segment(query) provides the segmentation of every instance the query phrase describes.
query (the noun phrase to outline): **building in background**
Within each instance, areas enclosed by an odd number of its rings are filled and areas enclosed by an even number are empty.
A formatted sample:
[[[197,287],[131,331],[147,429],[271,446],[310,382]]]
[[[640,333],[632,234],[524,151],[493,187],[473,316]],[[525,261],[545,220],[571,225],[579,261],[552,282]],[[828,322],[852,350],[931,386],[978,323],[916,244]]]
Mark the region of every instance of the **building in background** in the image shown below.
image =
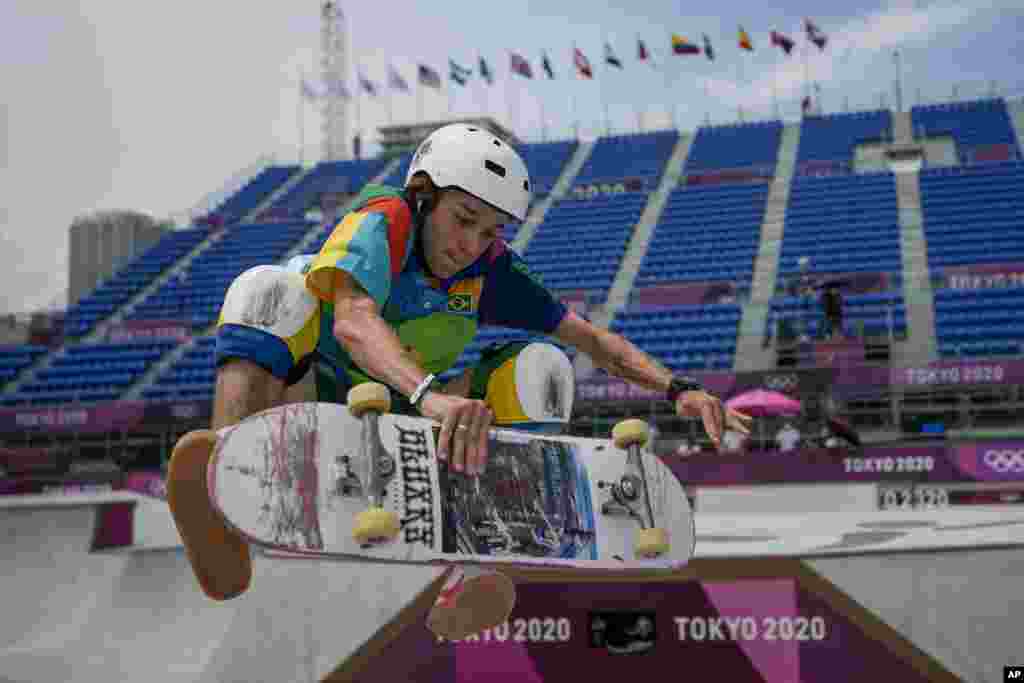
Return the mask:
[[[73,305],[94,290],[103,281],[108,278],[138,255],[157,243],[165,233],[166,229],[151,217],[138,212],[123,210],[113,210],[100,212],[78,217],[73,221],[69,230],[69,271],[67,305]]]

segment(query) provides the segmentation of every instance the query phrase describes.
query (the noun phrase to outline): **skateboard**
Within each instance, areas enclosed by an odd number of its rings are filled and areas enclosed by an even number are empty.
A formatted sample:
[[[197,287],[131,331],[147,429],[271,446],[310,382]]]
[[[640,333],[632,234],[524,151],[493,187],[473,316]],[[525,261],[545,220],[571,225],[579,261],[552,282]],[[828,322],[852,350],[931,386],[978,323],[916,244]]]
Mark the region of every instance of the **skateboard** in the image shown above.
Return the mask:
[[[685,566],[694,553],[695,535],[692,512],[682,484],[656,456],[644,450],[648,436],[646,422],[626,419],[615,426],[612,440],[546,435],[503,429],[490,431],[486,471],[477,478],[457,473],[435,457],[439,424],[424,418],[390,414],[390,394],[385,386],[369,383],[352,388],[346,404],[297,403],[266,410],[216,432],[206,430],[185,435],[177,445],[169,468],[168,499],[198,581],[209,597],[226,600],[247,590],[251,579],[250,544],[280,556],[455,566],[427,623],[438,635],[454,639],[503,622],[514,605],[514,585],[500,570],[502,565],[546,567],[570,572],[675,571]]]

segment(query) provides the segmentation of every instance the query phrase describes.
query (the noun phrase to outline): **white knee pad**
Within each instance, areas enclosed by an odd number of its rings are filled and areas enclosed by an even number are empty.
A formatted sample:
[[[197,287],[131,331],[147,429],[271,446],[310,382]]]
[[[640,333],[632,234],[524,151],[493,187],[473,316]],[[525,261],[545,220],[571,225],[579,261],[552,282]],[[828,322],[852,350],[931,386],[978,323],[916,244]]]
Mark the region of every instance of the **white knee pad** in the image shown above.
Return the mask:
[[[486,400],[495,413],[497,425],[517,426],[529,423],[563,429],[571,419],[575,392],[575,380],[572,365],[565,353],[553,344],[535,342],[529,344],[494,370],[488,380]]]
[[[318,311],[318,300],[306,289],[303,275],[295,270],[273,265],[252,267],[240,274],[228,288],[221,311],[219,324],[235,324],[256,328],[285,340],[295,337]]]

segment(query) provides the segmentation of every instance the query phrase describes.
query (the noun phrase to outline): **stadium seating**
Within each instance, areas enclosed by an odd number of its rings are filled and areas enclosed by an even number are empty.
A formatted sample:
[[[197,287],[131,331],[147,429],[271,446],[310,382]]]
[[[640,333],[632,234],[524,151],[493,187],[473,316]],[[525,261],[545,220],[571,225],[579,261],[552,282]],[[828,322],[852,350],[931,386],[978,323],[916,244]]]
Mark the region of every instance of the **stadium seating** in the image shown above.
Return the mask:
[[[0,347],[0,387],[12,380],[25,368],[35,363],[38,358],[49,352],[49,348],[33,345],[21,345],[19,346],[6,346]]]
[[[88,403],[115,400],[153,364],[177,344],[172,340],[147,340],[143,341],[106,344],[76,344],[60,351],[50,367],[39,372],[34,380],[23,385],[18,393],[4,394],[0,399],[1,405],[51,405],[69,403]]]
[[[565,199],[555,202],[549,210],[527,247],[524,258],[550,289],[555,292],[587,290],[597,301],[604,301],[620,266],[625,249],[647,201],[647,193],[623,193],[615,195],[601,195],[588,200]]]
[[[917,137],[951,136],[955,141],[960,162],[965,165],[988,159],[995,160],[1020,160],[1020,148],[1004,100],[1000,99],[988,99],[975,101],[946,103],[912,107],[911,114],[913,129]]]
[[[145,399],[154,401],[173,400],[212,400],[214,384],[214,355],[216,344],[216,337],[212,335],[195,338],[192,347],[175,363],[160,374],[151,387],[144,389],[142,393]]]
[[[285,166],[270,166],[264,169],[247,183],[244,187],[229,197],[212,212],[222,220],[224,224],[231,224],[240,221],[249,213],[255,209],[275,191],[292,177],[301,167],[297,165],[287,165]]]
[[[516,148],[523,158],[530,173],[532,181],[532,193],[535,198],[541,198],[550,193],[555,183],[561,174],[566,164],[577,148],[577,141],[557,141],[559,142],[539,143],[517,145]]]
[[[630,308],[618,313],[612,323],[611,330],[628,338],[641,349],[657,358],[674,371],[727,370],[732,368],[741,311],[739,304],[707,304],[696,306],[640,307]]]
[[[930,268],[935,269],[972,264],[1024,262],[1024,162],[1005,162],[973,166],[926,169],[920,175],[922,211]]]
[[[635,283],[635,287],[685,282],[727,281],[739,286],[750,283],[759,242],[768,190],[767,183],[686,187],[673,190],[653,234]]]
[[[1000,162],[963,167],[938,168],[921,171],[920,182],[924,231],[927,242],[929,267],[936,281],[948,283],[949,275],[966,266],[1016,265],[1024,260],[1024,162]],[[1024,337],[1024,297],[1019,287],[964,290],[941,288],[935,292],[936,336],[940,355],[944,357],[1014,355],[1024,353],[1021,342]]]
[[[280,262],[288,250],[300,240],[314,224],[302,221],[253,224],[240,224],[229,229],[222,240],[212,245],[195,259],[179,277],[172,278],[157,291],[145,299],[127,316],[127,320],[185,320],[195,329],[205,328],[214,322],[228,287],[237,276],[250,267]]]
[[[809,256],[814,275],[887,273],[890,282],[898,282],[902,269],[895,178],[891,172],[852,174],[857,144],[891,139],[892,116],[888,110],[804,117],[780,253],[778,284],[788,283],[797,273],[799,257]],[[942,269],[1024,262],[1024,163],[1002,99],[913,108],[912,118],[915,134],[953,136],[962,166],[921,171],[921,196],[929,265],[937,283],[949,277]],[[590,303],[604,302],[643,210],[680,136],[676,131],[599,138],[575,181],[576,188],[641,180],[644,189],[555,200],[523,255],[556,296],[582,292]],[[128,320],[183,320],[196,331],[213,323],[229,282],[249,266],[278,262],[309,230],[319,230],[310,251],[317,251],[333,227],[299,220],[324,191],[357,192],[388,163],[383,159],[321,163],[263,216],[275,222],[236,224],[299,170],[294,166],[270,166],[213,211],[228,227],[223,237],[133,311]],[[57,353],[53,363],[15,394],[3,394],[2,403],[43,405],[116,399],[177,342],[170,340],[82,345],[74,343],[210,235],[204,228],[172,232],[66,312],[65,332],[73,342]],[[671,192],[634,283],[633,296],[646,287],[728,282],[741,290],[751,282],[768,191],[767,182],[731,182],[678,187]],[[618,313],[610,325],[677,371],[732,368],[741,308],[732,302],[700,305],[632,306]],[[935,291],[935,315],[940,355],[977,357],[1024,353],[1024,286],[966,291],[941,287]],[[782,123],[768,122],[699,128],[684,169],[690,177],[746,168],[767,179],[777,162]],[[213,391],[213,337],[202,337],[143,394],[149,400],[209,399]],[[845,334],[903,338],[908,332],[902,291],[845,295]],[[575,140],[517,145],[533,176],[535,202],[549,192],[576,148]],[[771,302],[768,324],[809,322],[792,330],[819,335],[822,322],[818,304],[783,295]],[[488,345],[514,339],[552,339],[519,331],[488,327],[481,331],[443,380],[474,364]],[[0,382],[9,382],[49,349],[24,346],[0,349]],[[407,152],[384,183],[401,186],[412,156]],[[513,241],[520,226],[508,225],[503,236]],[[1010,149],[1007,159],[999,160],[1000,145]]]
[[[765,175],[772,175],[776,164],[783,126],[779,120],[766,122],[746,123],[699,128],[690,149],[685,166],[686,173],[690,174],[705,171],[746,168],[757,168],[766,171]]]
[[[902,293],[895,291],[877,293],[845,295],[843,299],[843,334],[850,338],[883,337],[905,338],[907,334],[906,308]],[[817,299],[806,299],[798,297],[780,297],[771,302],[768,320],[769,334],[773,335],[780,322],[786,324],[793,335],[807,334],[812,338],[822,338],[825,324],[820,304]]]
[[[896,192],[895,177],[890,171],[843,176],[798,179],[793,182],[787,209],[779,265],[779,284],[797,275],[799,257],[810,257],[811,273],[859,273],[874,272],[901,273],[900,230]]]
[[[621,182],[627,179],[640,179],[647,190],[655,188],[679,138],[679,132],[673,130],[639,134],[599,137],[574,182],[576,186],[592,184]]]
[[[273,204],[265,213],[274,219],[288,218],[300,220],[310,209],[318,207],[319,198],[324,193],[358,193],[364,185],[378,175],[388,163],[383,159],[368,159],[343,161],[321,162],[300,181]]]
[[[816,174],[823,171],[831,173],[851,171],[856,148],[859,144],[891,140],[892,134],[892,116],[889,110],[868,111],[803,117],[797,155],[797,175]]]
[[[936,332],[940,355],[944,357],[1024,355],[1024,286],[974,290],[941,289],[935,292],[935,308]]]
[[[209,236],[207,228],[169,232],[164,235],[158,243],[136,258],[103,283],[98,288],[75,304],[69,307],[65,319],[65,335],[74,339],[90,332],[97,322],[104,320],[176,262]]]

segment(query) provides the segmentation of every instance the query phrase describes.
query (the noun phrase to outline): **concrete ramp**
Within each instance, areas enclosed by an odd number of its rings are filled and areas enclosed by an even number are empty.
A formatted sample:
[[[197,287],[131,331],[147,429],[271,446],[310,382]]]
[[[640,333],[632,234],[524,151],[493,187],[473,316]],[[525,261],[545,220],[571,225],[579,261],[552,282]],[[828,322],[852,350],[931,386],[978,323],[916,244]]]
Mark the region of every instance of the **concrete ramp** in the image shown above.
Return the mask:
[[[373,565],[255,556],[252,590],[239,598],[219,604],[201,594],[181,548],[89,554],[98,508],[90,505],[55,508],[0,509],[5,549],[0,565],[4,579],[4,619],[0,621],[0,671],[11,681],[144,681],[148,682],[317,681],[334,674],[329,680],[351,680],[393,634],[418,620],[421,629],[440,584],[441,568],[391,567],[386,572]]]

